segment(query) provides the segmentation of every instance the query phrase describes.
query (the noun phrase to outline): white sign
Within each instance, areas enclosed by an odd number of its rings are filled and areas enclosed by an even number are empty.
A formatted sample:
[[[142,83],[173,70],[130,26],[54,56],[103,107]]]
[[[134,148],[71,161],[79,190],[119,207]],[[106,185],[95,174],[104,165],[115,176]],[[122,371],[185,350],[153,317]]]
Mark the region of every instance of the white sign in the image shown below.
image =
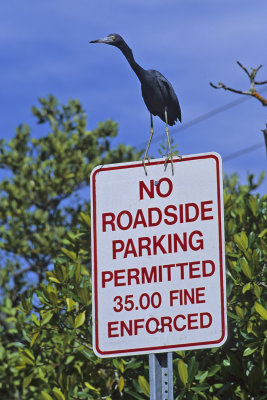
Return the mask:
[[[92,227],[93,307],[93,325],[94,351],[100,357],[162,352],[221,346],[226,339],[226,318],[223,205],[221,157],[216,153],[206,153],[184,156],[182,160],[174,159],[174,176],[169,167],[164,172],[164,159],[152,160],[147,169],[149,175],[146,176],[141,162],[136,162],[99,166],[94,169],[91,175]]]

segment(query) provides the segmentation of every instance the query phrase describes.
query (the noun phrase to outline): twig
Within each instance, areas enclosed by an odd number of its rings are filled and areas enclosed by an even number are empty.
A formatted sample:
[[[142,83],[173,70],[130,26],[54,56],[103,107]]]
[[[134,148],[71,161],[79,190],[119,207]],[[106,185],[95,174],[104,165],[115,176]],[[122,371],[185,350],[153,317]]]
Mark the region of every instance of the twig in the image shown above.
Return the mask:
[[[250,75],[247,69],[238,61],[237,62],[237,63],[245,72],[248,76],[250,79]]]
[[[218,85],[215,85],[211,82],[209,83],[211,87],[215,88],[216,89],[222,89],[233,92],[238,94],[247,95],[254,97],[259,100],[262,104],[263,106],[267,106],[267,99],[263,98],[255,89],[255,85],[260,85],[267,84],[267,81],[262,81],[260,82],[255,80],[256,75],[260,68],[262,68],[262,65],[256,68],[251,68],[251,72],[248,71],[246,67],[244,67],[238,60],[237,63],[243,70],[246,73],[250,80],[250,86],[249,90],[245,91],[235,89],[230,87],[226,85],[221,82],[218,83]]]
[[[215,85],[211,82],[210,81],[209,85],[216,89],[221,89],[221,88],[225,90],[240,94],[249,95],[251,95],[251,92],[247,91],[243,91],[231,88],[227,86],[221,82],[218,83],[218,85]]]
[[[267,84],[267,79],[266,81],[258,82],[260,81],[255,81],[255,85],[262,85]]]

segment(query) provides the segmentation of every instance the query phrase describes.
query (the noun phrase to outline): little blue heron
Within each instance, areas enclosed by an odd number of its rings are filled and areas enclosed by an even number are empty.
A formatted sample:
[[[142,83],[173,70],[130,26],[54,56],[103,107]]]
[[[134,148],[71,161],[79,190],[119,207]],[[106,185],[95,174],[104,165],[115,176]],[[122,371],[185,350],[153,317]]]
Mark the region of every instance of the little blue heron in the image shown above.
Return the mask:
[[[145,172],[147,174],[145,163],[146,159],[149,163],[149,158],[148,153],[152,137],[154,132],[153,127],[153,119],[152,115],[157,116],[166,123],[166,132],[169,151],[169,155],[166,156],[165,163],[165,169],[166,169],[169,158],[171,159],[172,175],[174,173],[173,162],[173,157],[170,143],[168,125],[173,126],[176,122],[178,118],[181,123],[181,112],[178,100],[174,90],[169,81],[159,72],[155,70],[144,70],[134,59],[132,51],[121,36],[117,34],[111,34],[101,39],[91,41],[90,43],[105,43],[117,47],[123,54],[136,74],[141,83],[142,96],[147,107],[150,113],[150,118],[151,124],[150,135],[146,151],[143,160],[142,160]]]

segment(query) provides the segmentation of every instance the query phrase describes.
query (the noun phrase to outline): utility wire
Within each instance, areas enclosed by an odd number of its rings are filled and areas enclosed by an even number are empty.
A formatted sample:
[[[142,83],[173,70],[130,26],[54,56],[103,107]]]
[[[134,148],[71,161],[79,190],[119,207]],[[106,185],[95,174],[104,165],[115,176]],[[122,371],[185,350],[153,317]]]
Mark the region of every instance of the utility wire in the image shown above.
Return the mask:
[[[173,130],[172,129],[172,134],[177,134],[177,133],[201,122],[210,118],[235,106],[247,101],[251,99],[251,96],[245,96],[235,100],[234,100],[222,106],[216,108],[204,114],[197,117]],[[257,149],[264,146],[264,143],[258,144],[250,146],[234,153],[232,153],[225,157],[223,157],[223,160],[226,161],[239,156],[240,155],[244,154]],[[162,135],[157,136],[153,137],[153,142],[157,142],[162,140]],[[136,146],[138,148],[142,148],[148,144],[144,142]],[[258,92],[261,93],[267,91],[267,87]]]
[[[223,156],[223,161],[226,162],[241,155],[245,154],[257,149],[265,146],[265,144],[263,143],[259,143],[245,148],[241,150],[230,154],[224,157]]]

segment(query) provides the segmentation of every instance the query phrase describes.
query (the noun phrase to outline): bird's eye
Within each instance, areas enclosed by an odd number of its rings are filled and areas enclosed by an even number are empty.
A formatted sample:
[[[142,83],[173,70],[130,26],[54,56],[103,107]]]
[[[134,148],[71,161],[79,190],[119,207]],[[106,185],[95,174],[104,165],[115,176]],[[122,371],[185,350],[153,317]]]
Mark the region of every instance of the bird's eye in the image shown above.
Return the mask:
[[[112,41],[115,41],[115,36],[112,36],[110,37]]]

